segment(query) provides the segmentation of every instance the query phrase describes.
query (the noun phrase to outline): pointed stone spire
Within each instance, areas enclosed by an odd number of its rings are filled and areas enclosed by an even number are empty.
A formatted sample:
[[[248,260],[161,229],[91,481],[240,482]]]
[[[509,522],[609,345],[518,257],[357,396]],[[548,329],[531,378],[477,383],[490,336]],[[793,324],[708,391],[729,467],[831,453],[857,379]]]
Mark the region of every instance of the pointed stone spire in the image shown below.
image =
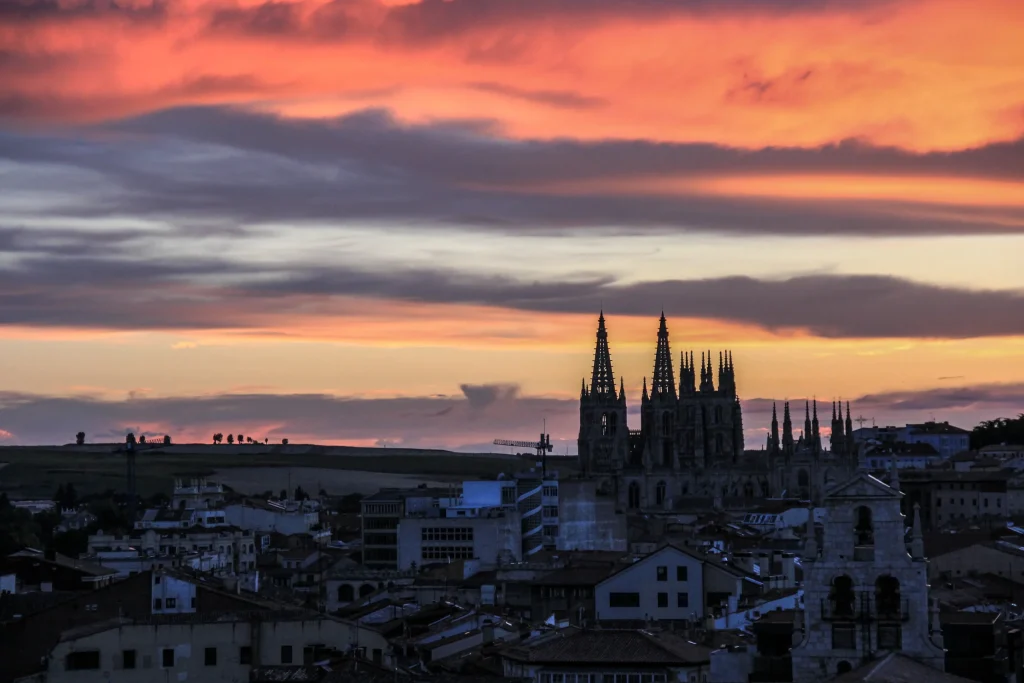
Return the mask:
[[[609,400],[613,400],[617,397],[608,342],[608,335],[602,310],[599,317],[594,362],[590,392],[593,397]]]
[[[649,399],[648,390],[646,379],[644,376],[643,381],[642,401],[646,403]]]
[[[777,455],[780,447],[779,434],[779,425],[776,405],[773,401],[773,407],[771,427],[769,438],[769,449],[773,455]]]
[[[676,392],[672,357],[670,349],[666,318],[662,311],[658,334],[657,346],[651,390],[652,398],[676,398]]]
[[[793,451],[794,442],[792,424],[789,402],[787,400],[784,404],[783,430],[782,441],[782,451],[788,456],[792,455]]]
[[[625,400],[624,377],[620,376],[619,398],[624,401]]]
[[[812,499],[808,504],[808,518],[806,530],[807,536],[805,543],[804,554],[802,561],[814,561],[818,555],[818,549],[815,529],[814,516],[814,504]]]
[[[899,471],[898,473],[897,458],[895,454],[891,458],[890,475],[890,479],[889,486],[898,491],[900,490]]]
[[[920,516],[920,503],[915,503],[913,509],[913,518],[912,535],[910,547],[910,554],[913,559],[924,559],[924,549],[923,534]]]
[[[816,452],[820,452],[821,448],[821,444],[819,424],[817,413],[817,406],[816,399],[814,399],[813,404],[812,429],[812,446]]]
[[[584,400],[587,396],[587,388],[585,378],[581,379],[581,393],[580,398]]]
[[[812,435],[812,429],[810,413],[810,402],[805,400],[805,421],[803,433],[806,439],[810,439]]]
[[[855,450],[853,436],[852,413],[849,402],[847,402],[847,410],[845,426],[846,449],[848,453],[853,454]]]

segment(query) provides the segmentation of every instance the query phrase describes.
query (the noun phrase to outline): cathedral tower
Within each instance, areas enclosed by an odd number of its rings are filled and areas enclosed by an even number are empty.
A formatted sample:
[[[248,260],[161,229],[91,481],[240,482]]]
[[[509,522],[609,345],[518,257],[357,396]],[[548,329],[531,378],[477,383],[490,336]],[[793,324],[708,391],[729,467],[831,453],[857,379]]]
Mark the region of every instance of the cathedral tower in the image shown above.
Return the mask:
[[[580,400],[580,430],[578,440],[579,462],[584,473],[616,471],[627,464],[629,438],[625,392],[616,388],[603,310],[599,317],[592,375],[589,389],[584,380]]]
[[[659,324],[650,396],[645,398],[642,408],[642,430],[646,438],[647,453],[645,466],[650,467],[675,469],[678,465],[676,454],[676,437],[678,426],[678,414],[679,407],[674,376],[673,362],[669,342],[666,318],[662,312]]]

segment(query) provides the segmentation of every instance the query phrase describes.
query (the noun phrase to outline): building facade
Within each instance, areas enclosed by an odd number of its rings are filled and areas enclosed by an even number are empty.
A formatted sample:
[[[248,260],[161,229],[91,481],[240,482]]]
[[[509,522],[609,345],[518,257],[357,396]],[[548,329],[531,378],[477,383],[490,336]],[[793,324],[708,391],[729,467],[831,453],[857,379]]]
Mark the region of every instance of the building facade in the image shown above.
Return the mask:
[[[938,614],[929,600],[927,570],[920,519],[916,515],[908,553],[904,517],[900,510],[902,492],[863,472],[829,492],[823,501],[826,512],[823,543],[820,552],[812,529],[802,559],[805,570],[805,628],[802,641],[792,648],[793,683],[812,683],[857,669],[862,664],[896,651],[943,672],[944,653]]]

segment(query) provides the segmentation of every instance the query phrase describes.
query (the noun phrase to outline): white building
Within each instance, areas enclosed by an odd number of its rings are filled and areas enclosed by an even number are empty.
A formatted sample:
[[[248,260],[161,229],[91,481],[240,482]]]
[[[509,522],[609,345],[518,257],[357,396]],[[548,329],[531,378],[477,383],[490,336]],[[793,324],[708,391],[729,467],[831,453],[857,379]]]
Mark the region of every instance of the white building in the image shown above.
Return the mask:
[[[398,569],[407,569],[433,563],[472,559],[479,560],[480,566],[490,568],[522,560],[522,520],[516,508],[446,507],[417,516],[405,517],[398,523]]]
[[[209,553],[223,559],[215,564],[239,574],[256,569],[256,552],[254,532],[231,527],[206,528],[195,526],[174,530],[149,528],[123,536],[100,533],[88,537],[88,554],[97,556],[104,555],[113,560],[116,553],[124,553],[124,557],[152,558],[179,557]],[[156,567],[160,566],[162,560],[156,560]]]
[[[243,503],[224,506],[225,519],[228,524],[250,531],[268,532],[276,532],[284,535],[307,534],[319,541],[326,542],[330,540],[330,530],[321,527],[319,515],[319,505],[314,501],[247,501]]]

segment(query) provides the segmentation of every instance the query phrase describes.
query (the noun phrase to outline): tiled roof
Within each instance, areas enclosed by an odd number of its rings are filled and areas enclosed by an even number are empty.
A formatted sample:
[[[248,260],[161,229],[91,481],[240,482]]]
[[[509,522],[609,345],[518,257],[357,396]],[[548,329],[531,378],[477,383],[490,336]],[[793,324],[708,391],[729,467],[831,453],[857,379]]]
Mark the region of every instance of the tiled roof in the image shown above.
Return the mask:
[[[969,683],[970,680],[929,667],[901,654],[891,653],[883,659],[870,662],[835,679],[835,683],[914,683],[925,680],[929,683]]]
[[[501,654],[510,659],[539,663],[586,664],[607,664],[684,665],[710,661],[710,650],[678,637],[638,630],[574,630],[531,647],[527,646],[513,647]]]
[[[624,566],[609,563],[604,565],[592,566],[570,566],[541,575],[528,583],[532,585],[545,586],[595,586]]]

